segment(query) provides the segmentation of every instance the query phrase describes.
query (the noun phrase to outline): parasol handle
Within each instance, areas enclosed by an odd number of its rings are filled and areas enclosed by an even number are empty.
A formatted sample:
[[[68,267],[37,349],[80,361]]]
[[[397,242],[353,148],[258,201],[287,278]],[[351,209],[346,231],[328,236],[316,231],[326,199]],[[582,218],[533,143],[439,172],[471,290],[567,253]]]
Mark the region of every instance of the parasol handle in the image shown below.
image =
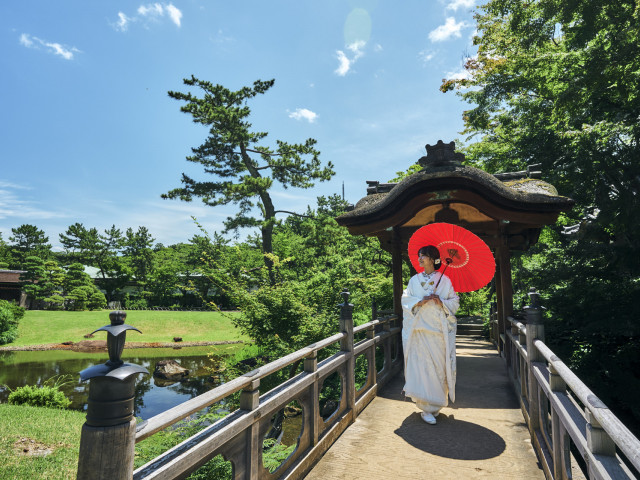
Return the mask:
[[[446,264],[434,288],[434,294],[437,289],[439,284],[441,280],[444,275],[444,273],[449,265],[453,262],[452,258],[446,258],[445,261]]]

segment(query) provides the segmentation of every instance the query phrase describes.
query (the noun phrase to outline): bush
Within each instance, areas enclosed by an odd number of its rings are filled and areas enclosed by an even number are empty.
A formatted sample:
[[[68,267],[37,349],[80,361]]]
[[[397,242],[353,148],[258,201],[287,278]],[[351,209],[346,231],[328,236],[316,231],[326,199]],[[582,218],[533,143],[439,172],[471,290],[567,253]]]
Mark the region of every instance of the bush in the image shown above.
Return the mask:
[[[51,379],[46,381],[42,387],[28,385],[17,388],[10,393],[8,399],[8,404],[23,405],[27,405],[39,407],[60,408],[66,408],[72,403],[59,388],[64,383],[59,383],[58,380]]]
[[[16,339],[18,335],[17,325],[19,320],[24,314],[24,309],[16,305],[4,300],[0,300],[0,345],[9,343]]]
[[[126,298],[124,308],[132,310],[145,310],[149,308],[147,300],[143,298]]]
[[[107,304],[106,298],[104,294],[96,289],[90,296],[88,300],[88,308],[91,310],[97,310],[106,308]]]

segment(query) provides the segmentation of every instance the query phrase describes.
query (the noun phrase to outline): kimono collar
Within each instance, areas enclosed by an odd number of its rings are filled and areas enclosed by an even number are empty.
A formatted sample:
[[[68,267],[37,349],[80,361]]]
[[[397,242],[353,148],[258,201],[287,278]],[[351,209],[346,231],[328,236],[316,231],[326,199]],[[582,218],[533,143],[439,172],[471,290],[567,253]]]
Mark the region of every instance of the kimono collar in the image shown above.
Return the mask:
[[[422,277],[427,280],[431,279],[431,278],[438,272],[434,270],[431,274],[425,274],[425,271],[421,272]]]

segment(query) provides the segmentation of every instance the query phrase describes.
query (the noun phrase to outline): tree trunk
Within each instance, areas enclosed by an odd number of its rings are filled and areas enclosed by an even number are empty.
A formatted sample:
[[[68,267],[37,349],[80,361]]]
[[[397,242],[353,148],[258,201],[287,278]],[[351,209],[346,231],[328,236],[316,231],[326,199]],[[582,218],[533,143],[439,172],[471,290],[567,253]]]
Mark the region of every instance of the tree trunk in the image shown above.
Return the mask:
[[[275,220],[275,208],[268,191],[264,190],[258,192],[263,208],[264,222],[261,228],[263,252],[263,254],[273,254],[273,249],[272,241],[273,235],[273,227]],[[240,146],[242,158],[244,163],[252,177],[256,178],[260,178],[261,176],[246,151],[246,146],[241,144]],[[264,261],[268,270],[269,280],[271,285],[275,285],[275,274],[273,270],[273,261],[265,255]]]

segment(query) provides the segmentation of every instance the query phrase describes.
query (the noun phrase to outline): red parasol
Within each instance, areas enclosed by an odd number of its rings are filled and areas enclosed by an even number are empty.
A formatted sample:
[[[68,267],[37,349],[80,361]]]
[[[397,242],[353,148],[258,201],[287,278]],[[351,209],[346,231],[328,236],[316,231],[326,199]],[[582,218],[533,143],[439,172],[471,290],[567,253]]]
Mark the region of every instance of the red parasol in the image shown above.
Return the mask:
[[[434,223],[424,226],[417,230],[409,240],[408,249],[409,258],[418,273],[424,269],[419,265],[418,256],[418,250],[424,246],[433,245],[439,249],[443,266],[438,271],[445,273],[451,279],[455,292],[468,292],[480,289],[490,282],[494,275],[495,269],[495,262],[492,254],[486,243],[473,233],[459,226],[447,223]]]

